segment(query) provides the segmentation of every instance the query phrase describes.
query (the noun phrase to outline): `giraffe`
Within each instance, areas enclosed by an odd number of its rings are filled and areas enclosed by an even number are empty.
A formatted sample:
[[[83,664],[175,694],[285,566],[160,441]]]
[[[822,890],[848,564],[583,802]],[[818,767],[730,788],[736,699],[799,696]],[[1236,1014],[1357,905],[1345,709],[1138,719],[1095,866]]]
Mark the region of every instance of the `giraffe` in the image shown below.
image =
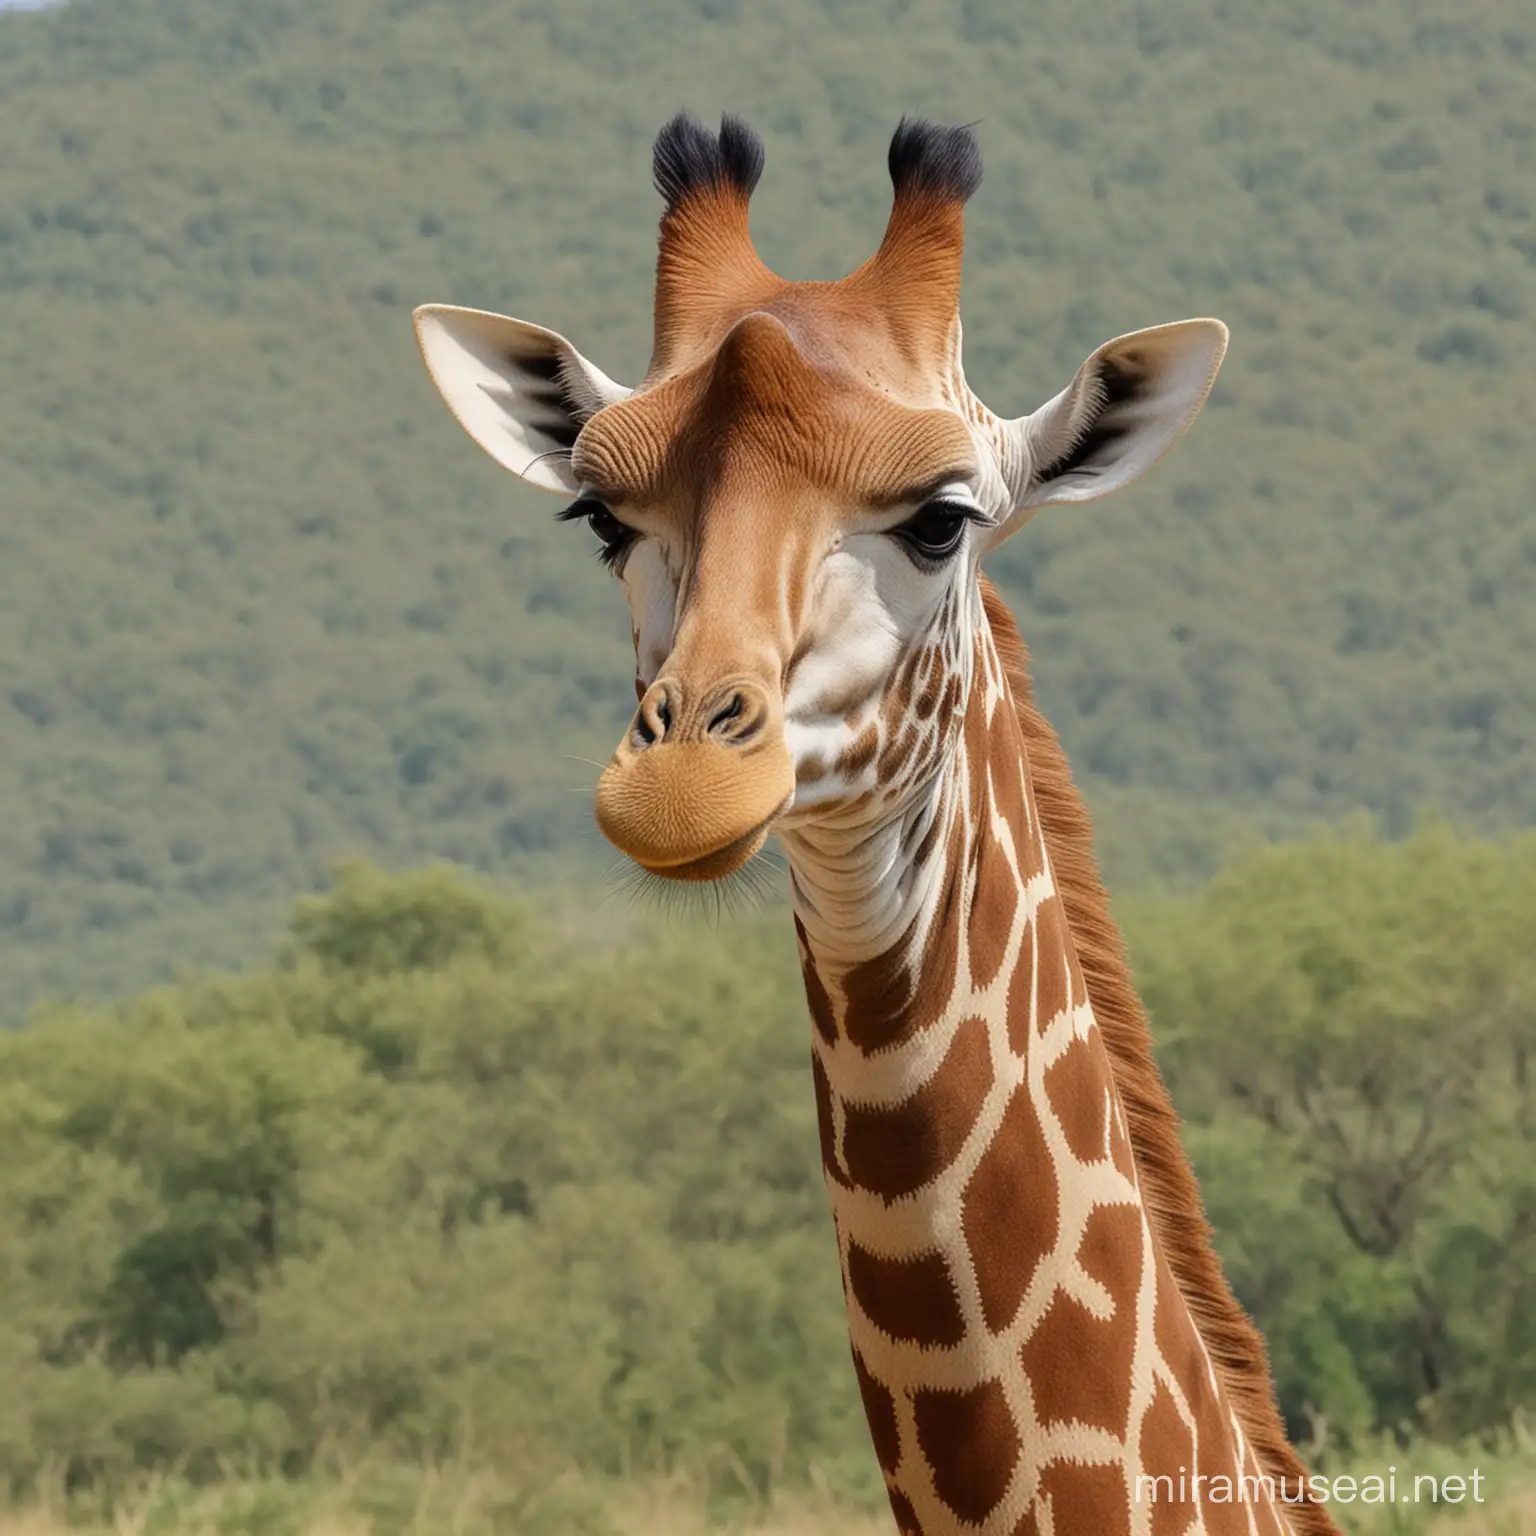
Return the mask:
[[[528,482],[571,499],[560,518],[587,523],[630,608],[638,709],[597,785],[595,816],[607,839],[649,873],[684,882],[731,878],[776,834],[785,851],[809,1013],[815,1098],[858,1388],[898,1529],[907,1536],[1170,1536],[1334,1532],[1278,1417],[1264,1346],[1222,1276],[1093,854],[1091,825],[1056,737],[1034,705],[1021,635],[979,562],[1044,506],[1093,500],[1139,477],[1183,434],[1208,393],[1227,346],[1226,327],[1206,318],[1141,330],[1099,346],[1060,393],[1026,417],[998,417],[969,390],[962,370],[959,304],[964,206],[982,176],[974,133],[903,118],[889,147],[893,210],[877,253],[839,282],[787,282],[755,254],[747,211],[765,156],[752,130],[728,115],[716,134],[682,113],[655,140],[653,173],[663,199],[650,366],[634,390],[614,382],[555,331],[486,312],[429,304],[414,315],[424,363],[455,418],[492,457]]]

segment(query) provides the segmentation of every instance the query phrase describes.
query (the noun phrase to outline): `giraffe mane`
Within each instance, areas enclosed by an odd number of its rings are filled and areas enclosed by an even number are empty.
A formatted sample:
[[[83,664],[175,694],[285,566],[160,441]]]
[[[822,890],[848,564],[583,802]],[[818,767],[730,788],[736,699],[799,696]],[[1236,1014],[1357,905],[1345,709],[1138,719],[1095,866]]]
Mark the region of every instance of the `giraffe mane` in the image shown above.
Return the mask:
[[[1156,1062],[1148,1017],[1134,985],[1122,935],[1112,916],[1094,851],[1091,821],[1054,728],[1035,706],[1026,646],[1010,612],[990,581],[980,578],[985,613],[1011,692],[1026,746],[1030,776],[1050,861],[1126,1117],[1130,1142],[1148,1218],[1242,1428],[1265,1475],[1291,1483],[1306,1477],[1306,1468],[1286,1434],[1277,1408],[1265,1343],[1233,1293],[1215,1251],[1196,1180],[1182,1147],[1179,1120]],[[1287,1506],[1287,1519],[1305,1536],[1337,1536],[1337,1528],[1322,1504],[1310,1500]]]

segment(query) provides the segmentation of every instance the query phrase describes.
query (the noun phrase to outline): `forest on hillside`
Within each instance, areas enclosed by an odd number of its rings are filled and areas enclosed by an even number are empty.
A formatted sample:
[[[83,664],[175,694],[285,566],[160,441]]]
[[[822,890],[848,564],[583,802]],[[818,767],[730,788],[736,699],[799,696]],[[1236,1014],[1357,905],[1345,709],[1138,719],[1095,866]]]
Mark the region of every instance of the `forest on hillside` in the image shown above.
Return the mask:
[[[650,137],[679,105],[744,113],[769,147],[753,220],[764,256],[789,276],[838,276],[873,248],[886,215],[885,142],[902,112],[981,122],[987,179],[971,210],[965,311],[971,379],[998,410],[1032,409],[1106,336],[1186,314],[1220,313],[1235,341],[1207,414],[1164,466],[1117,501],[1048,515],[999,554],[995,573],[1034,647],[1041,694],[1088,788],[1116,885],[1199,880],[1231,840],[1363,813],[1396,836],[1427,806],[1487,832],[1536,820],[1536,461],[1532,461],[1536,12],[1511,0],[1293,0],[1279,8],[1194,0],[1014,3],[1010,0],[644,0],[78,0],[0,19],[0,934],[0,1011],[13,1020],[39,995],[118,993],[186,964],[250,962],[265,951],[288,903],[345,853],[401,864],[437,859],[591,898],[602,858],[585,795],[629,708],[626,620],[582,538],[464,442],[429,389],[409,336],[411,305],[441,299],[506,310],[563,329],[617,378],[644,368],[657,202],[648,182]]]

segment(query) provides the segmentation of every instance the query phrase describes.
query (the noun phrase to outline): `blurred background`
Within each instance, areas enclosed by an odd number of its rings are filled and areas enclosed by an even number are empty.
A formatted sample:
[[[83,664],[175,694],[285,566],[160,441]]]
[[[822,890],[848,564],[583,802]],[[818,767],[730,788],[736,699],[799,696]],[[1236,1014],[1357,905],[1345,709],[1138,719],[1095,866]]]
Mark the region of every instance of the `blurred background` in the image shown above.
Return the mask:
[[[814,1129],[804,1014],[787,911],[670,921],[615,896],[588,793],[632,706],[627,615],[583,537],[471,446],[444,412],[416,356],[408,311],[429,299],[500,310],[556,328],[621,381],[645,370],[656,215],[649,142],[676,108],[744,114],[768,144],[753,226],[764,259],[788,277],[839,277],[874,250],[889,207],[884,148],[903,112],[980,124],[987,179],[970,207],[964,316],[970,381],[1000,413],[1032,410],[1110,335],[1191,314],[1220,314],[1234,344],[1197,427],[1151,478],[1109,502],[1044,515],[991,568],[1032,647],[1039,694],[1078,770],[1230,1276],[1269,1337],[1286,1420],[1320,1468],[1484,1469],[1497,1495],[1447,1530],[1536,1532],[1536,978],[1536,106],[1536,11],[1515,0],[782,0],[73,0],[0,6],[0,1487],[0,1532],[45,1536],[68,1520],[145,1531],[691,1532],[705,1523],[797,1533],[882,1531],[879,1480],[854,1392]],[[1447,1511],[1337,1509],[1352,1529],[1418,1532]]]

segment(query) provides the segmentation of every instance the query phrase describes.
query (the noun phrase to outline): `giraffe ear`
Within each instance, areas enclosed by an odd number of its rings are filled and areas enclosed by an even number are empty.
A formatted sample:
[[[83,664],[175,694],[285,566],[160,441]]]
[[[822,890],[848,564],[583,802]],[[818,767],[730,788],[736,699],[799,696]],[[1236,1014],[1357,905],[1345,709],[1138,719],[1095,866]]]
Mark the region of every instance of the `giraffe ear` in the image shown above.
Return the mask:
[[[532,485],[569,495],[579,490],[570,470],[570,451],[583,424],[597,411],[628,396],[632,391],[612,381],[559,334],[529,323],[486,312],[443,305],[425,305],[413,312],[415,331],[428,372],[460,426],[499,463]]]
[[[1188,428],[1209,393],[1227,346],[1228,330],[1218,319],[1194,319],[1130,333],[1103,344],[1086,360],[1069,386],[1033,413],[1006,423],[1008,458],[1015,494],[1014,507],[993,541],[1016,531],[1044,504],[1092,500],[1125,486],[1150,468]]]

